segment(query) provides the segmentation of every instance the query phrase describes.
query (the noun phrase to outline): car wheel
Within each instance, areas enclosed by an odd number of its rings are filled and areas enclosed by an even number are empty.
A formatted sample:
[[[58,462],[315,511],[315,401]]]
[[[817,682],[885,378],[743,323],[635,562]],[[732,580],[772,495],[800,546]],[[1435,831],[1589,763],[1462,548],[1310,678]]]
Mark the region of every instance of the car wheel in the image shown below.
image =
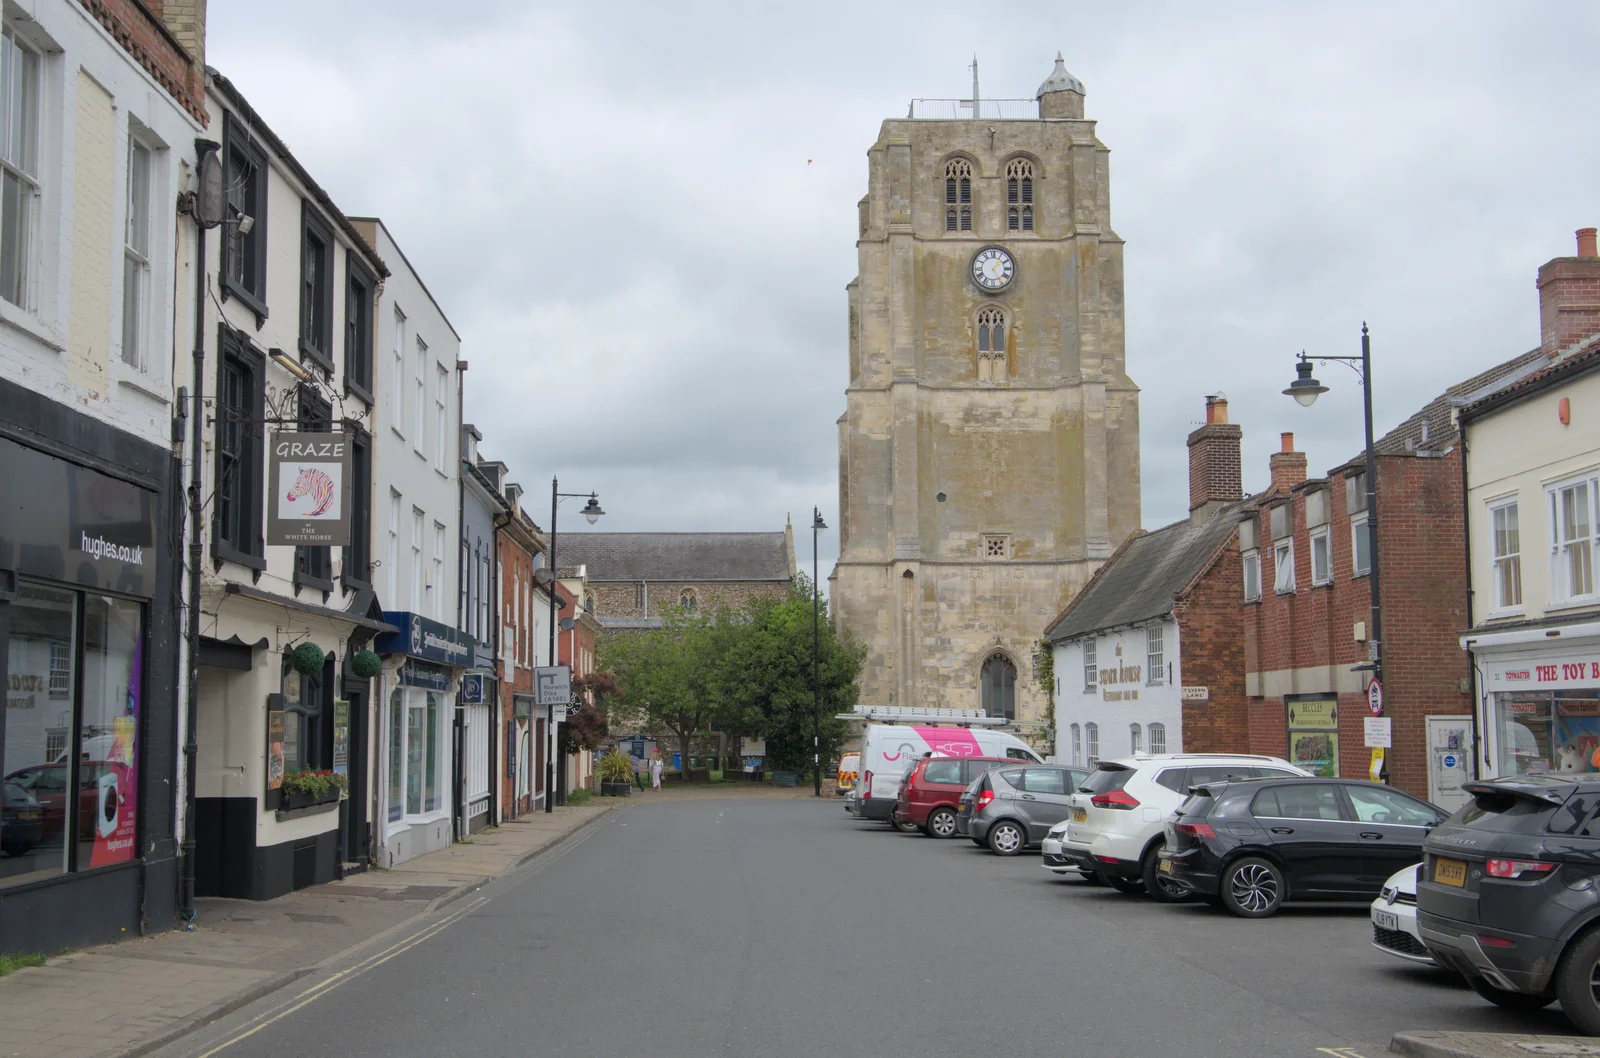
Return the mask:
[[[1469,986],[1483,998],[1506,1010],[1514,1012],[1532,1012],[1542,1009],[1555,1001],[1556,996],[1510,991],[1498,988],[1480,976],[1472,975],[1468,978]],[[1564,999],[1563,1009],[1576,1026],[1578,1022]],[[1587,994],[1590,989],[1586,972],[1581,983],[1582,991]],[[1600,1030],[1583,1029],[1591,1034],[1600,1034]],[[1591,997],[1588,1001],[1592,1009],[1594,1001]],[[1591,962],[1590,971],[1594,968]],[[1579,997],[1580,1005],[1583,1000]]]
[[[938,808],[931,813],[928,820],[926,831],[929,836],[942,839],[956,836],[957,818],[954,812],[947,808]]]
[[[1569,947],[1559,963],[1554,980],[1556,997],[1560,999],[1563,1011],[1573,1026],[1590,1035],[1600,1035],[1600,931],[1591,931]],[[1488,995],[1474,979],[1472,986],[1476,991],[1495,1002],[1500,1002]]]
[[[891,825],[898,831],[902,833],[915,833],[921,829],[918,825],[908,819],[904,821],[900,821],[891,819]]]
[[[1248,918],[1263,918],[1274,914],[1281,905],[1285,894],[1285,886],[1282,872],[1269,861],[1256,857],[1245,857],[1228,866],[1223,873],[1221,890],[1224,906],[1235,915]]]
[[[1191,898],[1192,892],[1188,886],[1174,880],[1170,876],[1159,871],[1160,860],[1159,853],[1165,846],[1163,842],[1157,844],[1146,854],[1141,871],[1146,892],[1156,901],[1162,903],[1173,903],[1184,902]]]
[[[1135,895],[1145,892],[1146,887],[1143,881],[1115,875],[1102,875],[1107,884],[1119,892],[1128,895]]]
[[[1020,825],[1009,820],[1002,820],[990,828],[988,834],[988,846],[995,854],[1005,856],[1015,856],[1022,852],[1026,844],[1026,835]]]

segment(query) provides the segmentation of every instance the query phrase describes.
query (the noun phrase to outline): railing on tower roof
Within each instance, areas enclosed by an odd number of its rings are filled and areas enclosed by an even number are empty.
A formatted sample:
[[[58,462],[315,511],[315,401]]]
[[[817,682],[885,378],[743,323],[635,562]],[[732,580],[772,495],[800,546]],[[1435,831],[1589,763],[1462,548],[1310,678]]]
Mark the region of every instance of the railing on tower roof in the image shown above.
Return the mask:
[[[913,120],[952,120],[973,119],[973,101],[969,99],[918,99],[911,100],[907,117]],[[1039,120],[1039,103],[1034,99],[980,99],[978,105],[977,119],[988,120]]]

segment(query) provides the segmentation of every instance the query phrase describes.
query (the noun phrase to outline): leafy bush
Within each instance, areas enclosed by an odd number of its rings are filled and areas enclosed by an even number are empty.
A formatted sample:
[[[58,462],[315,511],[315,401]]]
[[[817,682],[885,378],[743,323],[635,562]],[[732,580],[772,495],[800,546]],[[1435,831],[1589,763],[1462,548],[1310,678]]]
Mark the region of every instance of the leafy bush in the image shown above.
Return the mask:
[[[567,803],[574,806],[583,804],[591,798],[591,794],[588,790],[580,789],[571,790],[567,795]]]
[[[603,782],[630,783],[634,781],[634,768],[630,759],[619,751],[614,750],[602,756],[598,768],[598,773]]]

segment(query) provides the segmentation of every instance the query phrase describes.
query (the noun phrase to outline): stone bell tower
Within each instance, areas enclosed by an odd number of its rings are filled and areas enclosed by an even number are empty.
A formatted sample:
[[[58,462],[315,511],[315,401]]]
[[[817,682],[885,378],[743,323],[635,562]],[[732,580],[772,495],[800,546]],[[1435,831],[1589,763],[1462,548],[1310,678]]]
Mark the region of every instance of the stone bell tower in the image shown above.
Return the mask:
[[[905,118],[886,120],[868,154],[868,193],[859,203],[858,277],[849,284],[849,381],[846,413],[839,419],[841,556],[831,578],[831,598],[842,623],[868,645],[861,704],[984,709],[1013,718],[1026,730],[1041,723],[1047,700],[1035,677],[1037,643],[1048,623],[1140,521],[1138,390],[1126,372],[1122,246],[1109,221],[1109,153],[1084,115],[1084,88],[1060,59],[1033,99],[979,99],[959,100],[914,99]]]

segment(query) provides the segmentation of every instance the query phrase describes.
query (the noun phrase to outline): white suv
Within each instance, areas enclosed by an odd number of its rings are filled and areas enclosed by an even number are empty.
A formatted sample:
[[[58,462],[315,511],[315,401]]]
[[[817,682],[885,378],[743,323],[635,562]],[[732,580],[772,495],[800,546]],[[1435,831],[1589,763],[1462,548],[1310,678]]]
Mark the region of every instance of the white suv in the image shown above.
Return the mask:
[[[1192,754],[1137,755],[1101,761],[1069,801],[1069,828],[1059,854],[1086,874],[1097,874],[1113,887],[1125,893],[1145,891],[1159,901],[1175,901],[1188,897],[1187,888],[1160,875],[1158,853],[1164,844],[1164,823],[1184,801],[1191,786],[1231,779],[1310,775],[1283,759],[1269,756]]]

